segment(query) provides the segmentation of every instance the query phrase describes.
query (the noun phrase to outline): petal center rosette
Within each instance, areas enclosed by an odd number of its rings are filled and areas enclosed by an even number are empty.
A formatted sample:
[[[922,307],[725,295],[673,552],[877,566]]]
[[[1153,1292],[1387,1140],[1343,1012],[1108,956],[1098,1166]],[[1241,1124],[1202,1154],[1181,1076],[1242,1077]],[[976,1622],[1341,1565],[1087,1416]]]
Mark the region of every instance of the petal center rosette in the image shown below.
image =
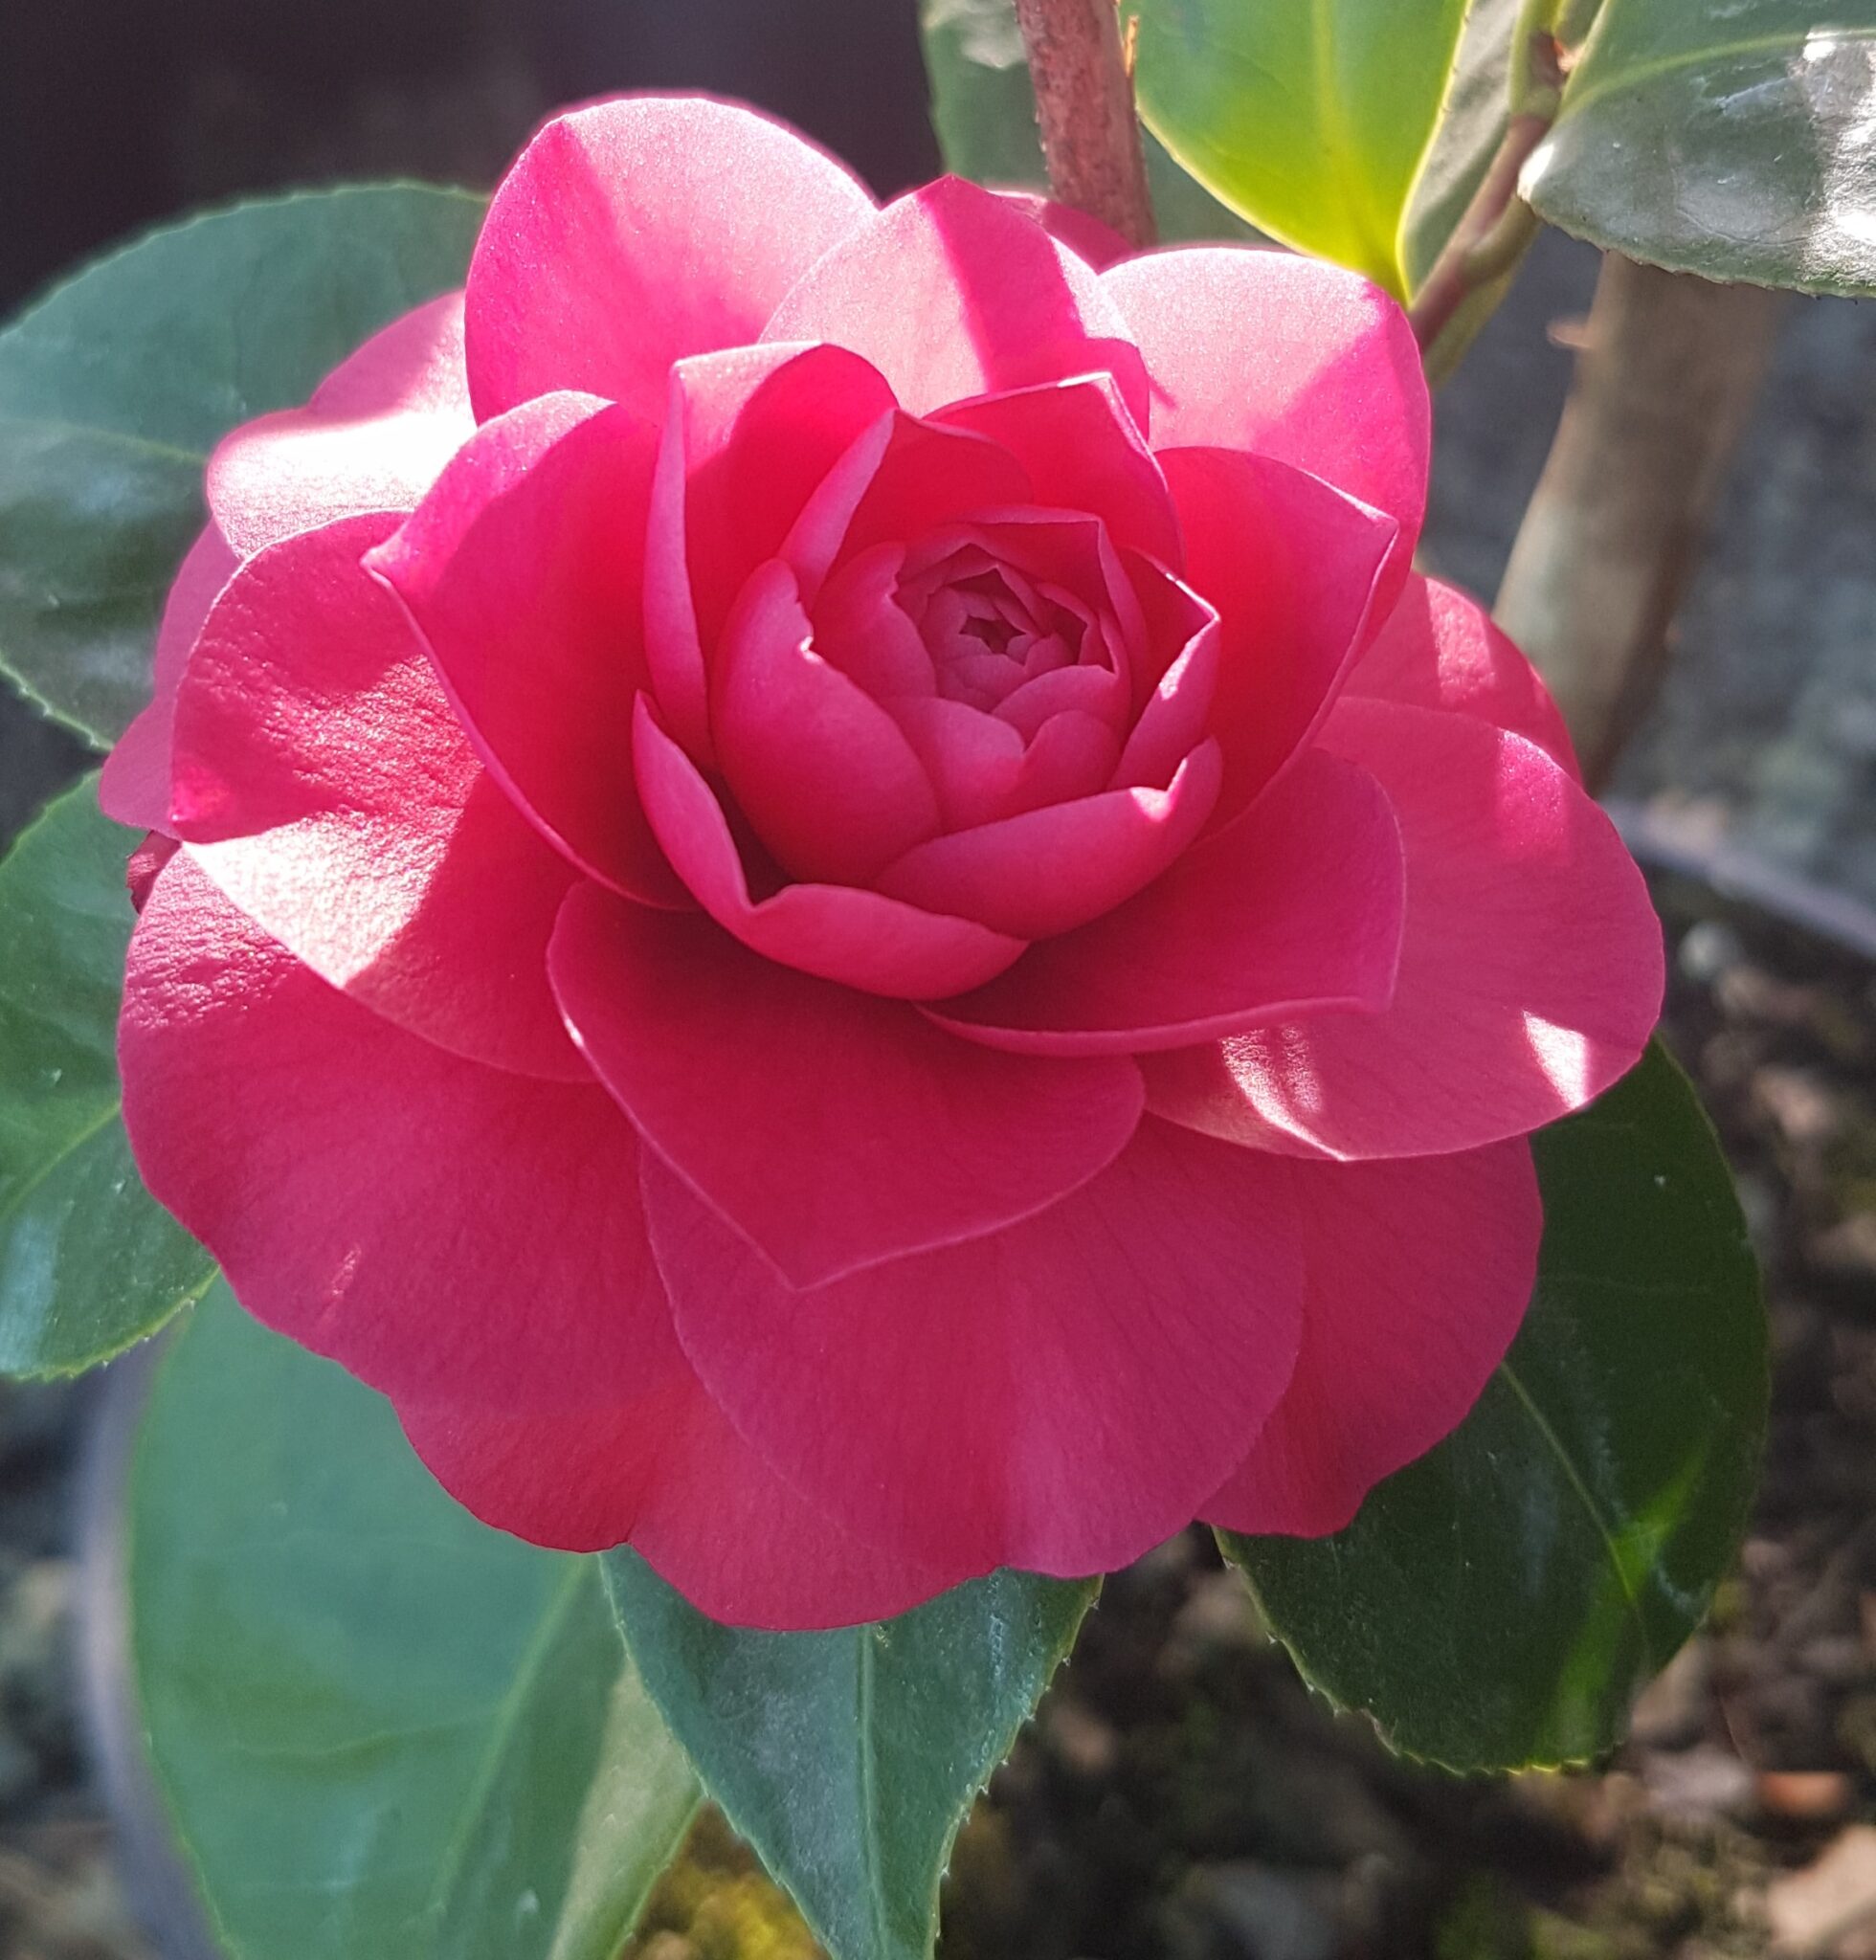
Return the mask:
[[[1243,1529],[1334,1529],[1374,1482],[1453,1427],[1502,1355],[1529,1295],[1541,1220],[1526,1133],[1595,1096],[1640,1054],[1660,999],[1660,942],[1636,871],[1579,784],[1542,686],[1470,602],[1409,571],[1426,486],[1427,396],[1405,320],[1363,280],[1271,251],[1180,249],[1101,269],[1099,230],[948,179],[881,209],[838,164],[774,122],[722,103],[643,98],[595,105],[550,122],[497,191],[464,292],[393,323],[298,410],[236,432],[209,471],[212,523],[170,597],[152,703],[106,768],[107,808],[169,838],[132,947],[122,1040],[125,1120],[148,1185],[214,1252],[248,1308],[387,1392],[436,1474],[488,1521],[579,1549],[631,1542],[708,1612],[777,1627],[873,1618],[998,1565],[1070,1575],[1112,1568],[1199,1515]]]

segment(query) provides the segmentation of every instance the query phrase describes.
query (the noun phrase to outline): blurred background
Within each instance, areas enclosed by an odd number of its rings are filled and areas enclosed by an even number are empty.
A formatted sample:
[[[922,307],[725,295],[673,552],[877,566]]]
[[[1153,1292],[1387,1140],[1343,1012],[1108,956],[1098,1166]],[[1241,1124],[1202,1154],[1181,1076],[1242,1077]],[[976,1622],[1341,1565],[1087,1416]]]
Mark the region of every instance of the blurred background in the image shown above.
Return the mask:
[[[1610,792],[1655,878],[1673,959],[1668,1034],[1721,1125],[1768,1269],[1777,1372],[1765,1483],[1740,1565],[1712,1619],[1645,1700],[1632,1744],[1602,1772],[1467,1785],[1386,1757],[1358,1721],[1330,1717],[1262,1637],[1247,1599],[1195,1534],[1112,1583],[1071,1664],[964,1834],[946,1901],[951,1960],[1731,1960],[1772,1952],[1876,1960],[1876,306],[1791,300],[1753,319],[1771,352],[1704,532],[1685,539],[1665,671],[1623,702]],[[0,314],[90,252],[183,209],[281,186],[401,175],[486,187],[550,106],[626,87],[702,88],[749,99],[794,121],[889,193],[936,170],[912,0],[327,0],[316,9],[272,0],[0,0]],[[124,1858],[88,1769],[75,1620],[86,1596],[75,1493],[98,1390],[0,1390],[0,1960],[207,1960],[209,1949],[145,1859]],[[1496,592],[1569,395],[1599,265],[1596,252],[1551,234],[1440,403],[1427,563],[1487,599]],[[808,1938],[722,1829],[707,1822],[655,1903],[637,1949],[659,1960],[809,1956]],[[79,746],[9,697],[0,701],[0,842],[85,761]]]

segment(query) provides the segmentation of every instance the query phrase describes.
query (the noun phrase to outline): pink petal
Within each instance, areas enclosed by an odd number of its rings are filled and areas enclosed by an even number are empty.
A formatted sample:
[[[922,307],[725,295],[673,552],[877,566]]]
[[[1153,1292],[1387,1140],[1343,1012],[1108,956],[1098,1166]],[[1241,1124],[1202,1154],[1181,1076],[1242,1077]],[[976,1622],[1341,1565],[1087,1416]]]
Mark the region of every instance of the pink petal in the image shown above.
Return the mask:
[[[586,1075],[547,983],[546,951],[556,912],[575,875],[514,810],[476,759],[398,603],[362,569],[361,558],[399,524],[395,514],[349,518],[266,547],[243,566],[213,608],[192,656],[176,704],[172,829],[221,892],[323,978],[402,1026],[477,1061],[576,1080]]]
[[[687,756],[658,724],[651,707],[641,699],[634,730],[637,777],[650,821],[677,874],[711,916],[750,948],[789,967],[870,992],[904,999],[935,998],[980,984],[1016,961],[1024,945],[970,920],[931,913],[867,890],[838,885],[792,884],[756,904],[721,805]]]
[[[1532,1292],[1543,1219],[1541,1200],[1529,1147],[1521,1138],[1448,1156],[1355,1165],[1298,1165],[1295,1192],[1307,1272],[1301,1350],[1292,1382],[1243,1464],[1203,1508],[1207,1522],[1235,1531],[1320,1537],[1344,1527],[1373,1486],[1438,1443],[1463,1421],[1513,1340]]]
[[[923,766],[889,714],[812,649],[812,629],[789,566],[775,559],[751,577],[725,630],[715,671],[712,708],[718,753],[727,785],[762,842],[793,878],[835,883],[862,883],[892,858],[937,832],[938,803]]]
[[[1179,523],[1163,476],[1108,375],[1095,375],[996,395],[943,409],[935,418],[940,424],[991,437],[1022,464],[1034,489],[1028,501],[1046,506],[1088,512],[1102,519],[1116,546],[1145,552],[1176,572],[1184,557]]]
[[[656,435],[628,411],[576,395],[544,397],[477,432],[406,524],[367,564],[404,603],[466,728],[491,772],[552,844],[590,877],[653,903],[678,903],[681,898],[648,829],[634,790],[630,763],[631,706],[646,677],[641,633],[640,568]]]
[[[557,117],[537,135],[496,192],[472,262],[467,290],[467,345],[471,392],[479,418],[486,419],[551,390],[583,390],[625,403],[655,424],[663,413],[667,373],[678,359],[755,342],[784,293],[831,247],[872,216],[873,201],[842,166],[783,124],[736,105],[699,99],[638,96],[601,103]]]
[[[129,724],[103,763],[99,791],[101,809],[113,819],[135,829],[162,830],[168,821],[175,696],[191,650],[212,605],[241,560],[212,522],[185,556],[166,603],[154,649],[151,701]]]
[[[1581,777],[1564,720],[1534,666],[1496,626],[1480,604],[1457,588],[1415,574],[1387,621],[1347,679],[1345,692],[1351,697],[1373,698],[1467,714],[1532,740],[1574,775]]]
[[[1378,1010],[1390,999],[1401,940],[1404,881],[1399,834],[1387,797],[1366,770],[1314,752],[1241,817],[1198,844],[1136,899],[1077,931],[1034,947],[1013,969],[974,992],[927,1011],[939,1024],[999,1048],[1041,1054],[1135,1053],[1178,1047],[1250,1026],[1331,1009]]]
[[[878,877],[877,890],[921,907],[978,920],[994,930],[1026,940],[1066,932],[1110,910],[1162,874],[1197,835],[1217,797],[1220,766],[1217,746],[1208,742],[1187,757],[1166,791],[1139,788],[1108,791],[938,837],[914,848]]]
[[[715,761],[708,731],[704,646],[712,646],[748,573],[776,553],[813,491],[856,439],[892,409],[890,390],[867,364],[837,347],[776,345],[732,349],[684,360],[674,367],[649,518],[645,572],[647,661],[660,708],[686,749],[705,764]]]
[[[995,187],[995,194],[1018,208],[1098,272],[1130,254],[1134,249],[1118,231],[1087,213],[1038,192],[1020,188]]]
[[[1399,815],[1407,864],[1405,928],[1394,1001],[1374,1015],[1330,1014],[1235,1036],[1219,1046],[1154,1058],[1148,1067],[1150,1097],[1161,1113],[1209,1132],[1272,1147],[1347,1159],[1449,1153],[1526,1133],[1590,1102],[1637,1061],[1659,1014],[1664,977],[1661,933],[1642,879],[1607,818],[1559,766],[1532,744],[1466,716],[1376,702],[1345,700],[1323,732],[1325,746],[1368,768],[1382,784]]]
[[[241,1302],[259,1319],[389,1393],[505,1409],[602,1406],[677,1368],[668,1316],[633,1189],[638,1147],[630,1124],[598,1085],[547,1082],[470,1063],[402,1031],[326,986],[223,899],[183,852],[160,876],[132,940],[120,1040],[126,1127],[147,1187],[215,1256]]]
[[[903,546],[883,544],[851,559],[835,571],[815,597],[813,612],[815,651],[877,700],[891,702],[896,714],[904,697],[931,698],[936,684],[932,661],[918,629],[894,598],[904,558]]]
[[[1202,738],[1212,720],[1218,689],[1222,636],[1217,612],[1168,573],[1135,553],[1126,559],[1128,575],[1142,607],[1144,645],[1150,654],[1134,678],[1141,707],[1118,764],[1113,787],[1167,784],[1186,753]]]
[[[462,295],[440,296],[376,333],[322,383],[305,408],[281,412],[245,423],[225,437],[210,459],[206,480],[210,506],[226,536],[244,557],[287,535],[361,512],[413,509],[459,446],[474,433],[462,354]]]
[[[1187,532],[1187,581],[1220,615],[1218,682],[1210,726],[1226,753],[1226,777],[1220,820],[1244,807],[1307,743],[1385,612],[1378,588],[1396,534],[1392,523],[1284,463],[1215,448],[1164,452],[1161,457]]]
[[[709,921],[636,907],[587,885],[569,899],[550,960],[556,991],[586,1055],[653,1149],[796,1285],[815,1285],[870,1264],[991,1232],[1046,1208],[1101,1171],[1128,1142],[1144,1105],[1137,1069],[1126,1058],[1067,1064],[994,1055],[941,1033],[906,1005],[830,986],[752,955]]]
[[[1009,201],[955,178],[946,178],[899,199],[856,228],[782,299],[761,338],[771,341],[831,341],[862,355],[885,375],[903,407],[920,415],[967,398],[1094,372],[1112,373],[1136,423],[1147,426],[1146,382],[1139,356],[1093,271]]]
[[[786,554],[802,571],[804,583],[812,590],[838,557],[853,557],[880,545],[915,541],[932,529],[982,512],[1032,501],[1029,474],[1008,450],[986,437],[893,412],[866,437],[861,437],[819,489],[788,540]]]
[[[800,1497],[741,1439],[698,1384],[690,1377],[604,1412],[518,1416],[458,1407],[404,1407],[400,1412],[408,1436],[439,1481],[483,1521],[536,1543],[575,1551],[600,1550],[629,1542],[698,1609],[724,1623],[789,1631],[853,1625],[894,1615],[983,1571],[984,1568],[937,1565],[879,1548],[853,1535]]]
[[[797,1292],[654,1157],[643,1166],[647,1214],[686,1353],[734,1426],[806,1499],[862,1535],[927,1560],[978,1570],[1001,1564],[1062,1575],[1112,1570],[1181,1527],[1240,1460],[1288,1381],[1298,1343],[1303,1275],[1284,1162],[1148,1122],[1109,1169],[1047,1212],[991,1236],[893,1261],[819,1288]]]
[[[1431,427],[1430,403],[1417,343],[1399,305],[1366,279],[1316,259],[1255,247],[1196,247],[1148,254],[1109,268],[1101,282],[1141,349],[1150,378],[1153,447],[1206,446],[1260,454],[1305,470],[1395,519],[1400,530],[1389,576],[1390,597],[1408,569],[1424,511]]]

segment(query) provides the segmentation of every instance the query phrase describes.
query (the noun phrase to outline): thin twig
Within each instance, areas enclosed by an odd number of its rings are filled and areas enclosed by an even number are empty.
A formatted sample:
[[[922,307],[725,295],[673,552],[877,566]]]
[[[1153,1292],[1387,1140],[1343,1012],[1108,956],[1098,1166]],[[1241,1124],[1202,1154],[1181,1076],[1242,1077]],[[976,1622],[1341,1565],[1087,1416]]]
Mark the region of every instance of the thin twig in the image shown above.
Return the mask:
[[[1413,301],[1409,317],[1423,353],[1431,348],[1473,292],[1503,275],[1536,231],[1536,217],[1516,194],[1523,167],[1551,130],[1560,101],[1563,78],[1562,53],[1552,34],[1540,29],[1530,35],[1516,96],[1522,106],[1510,118],[1497,152],[1471,201]]]
[[[1043,149],[1055,196],[1109,225],[1136,247],[1150,246],[1156,236],[1130,76],[1114,0],[1016,0],[1035,91]]]

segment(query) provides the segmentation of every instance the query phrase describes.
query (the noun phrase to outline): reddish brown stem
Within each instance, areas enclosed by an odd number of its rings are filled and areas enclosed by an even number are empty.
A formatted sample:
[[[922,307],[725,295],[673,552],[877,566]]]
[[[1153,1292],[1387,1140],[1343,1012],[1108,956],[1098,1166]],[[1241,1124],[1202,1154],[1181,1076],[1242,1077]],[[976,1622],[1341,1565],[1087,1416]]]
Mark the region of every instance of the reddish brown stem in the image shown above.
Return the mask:
[[[1036,95],[1043,149],[1055,196],[1111,226],[1136,247],[1150,245],[1156,236],[1130,75],[1122,43],[1115,0],[1016,0]]]
[[[1548,31],[1534,33],[1525,53],[1528,65],[1524,96],[1532,105],[1513,114],[1485,175],[1415,300],[1409,315],[1422,352],[1429,350],[1473,292],[1515,263],[1536,222],[1516,198],[1522,168],[1552,127],[1562,86],[1562,51]]]

